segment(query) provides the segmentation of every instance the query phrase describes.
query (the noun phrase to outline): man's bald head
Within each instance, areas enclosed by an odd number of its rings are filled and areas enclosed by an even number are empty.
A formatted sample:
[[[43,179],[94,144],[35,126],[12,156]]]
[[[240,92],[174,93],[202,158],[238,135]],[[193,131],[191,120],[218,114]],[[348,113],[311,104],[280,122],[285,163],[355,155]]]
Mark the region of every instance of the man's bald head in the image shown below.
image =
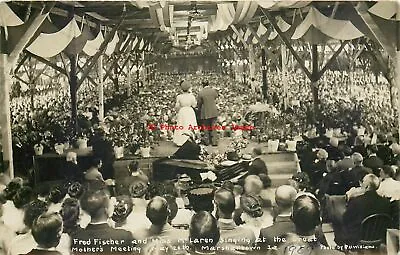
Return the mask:
[[[296,198],[297,192],[295,188],[289,185],[282,185],[277,188],[275,194],[275,200],[278,207],[284,210],[287,209],[291,209],[292,205]]]
[[[167,200],[159,196],[157,196],[152,199],[149,202],[147,206],[146,215],[152,224],[157,225],[164,225],[167,221],[169,214],[170,214]]]

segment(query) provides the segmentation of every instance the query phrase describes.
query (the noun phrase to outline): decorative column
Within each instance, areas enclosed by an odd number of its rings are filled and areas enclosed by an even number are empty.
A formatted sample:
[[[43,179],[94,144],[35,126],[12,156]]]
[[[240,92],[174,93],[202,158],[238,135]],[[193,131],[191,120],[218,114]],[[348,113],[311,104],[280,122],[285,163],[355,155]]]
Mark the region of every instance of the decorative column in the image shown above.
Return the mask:
[[[288,60],[286,47],[283,43],[281,46],[281,60],[282,64],[281,73],[282,78],[283,98],[284,108],[286,111],[288,104],[288,89],[287,70]]]
[[[77,68],[77,56],[74,54],[68,56],[70,61],[70,65],[69,82],[70,87],[71,107],[71,124],[73,128],[75,134],[77,134],[78,130],[77,115],[77,89],[78,85]]]
[[[260,51],[262,51],[262,60],[261,58],[262,66],[262,92],[264,101],[268,103],[268,87],[267,70],[267,56],[266,51],[264,48]]]
[[[319,119],[319,104],[318,85],[318,48],[316,44],[312,44],[312,61],[311,88],[313,97],[314,109],[314,116],[316,121],[320,120]]]
[[[395,79],[397,87],[397,94],[398,98],[397,103],[398,124],[399,140],[400,142],[400,4],[398,1],[396,5],[397,6],[396,21],[396,56],[395,69]]]
[[[104,90],[103,71],[103,55],[101,55],[98,59],[98,76],[99,74],[98,80],[99,78],[98,87],[99,112],[99,116],[98,117],[100,122],[103,122],[104,120]]]
[[[132,92],[131,81],[131,66],[130,53],[128,53],[128,60],[126,68],[127,80],[127,84],[128,96],[131,96]]]
[[[253,44],[250,44],[249,47],[249,77],[251,78],[255,78],[256,72],[256,64],[254,48]]]
[[[0,121],[2,145],[3,159],[4,165],[9,167],[6,169],[6,173],[12,178],[14,177],[13,156],[12,149],[11,121],[10,104],[10,98],[11,76],[10,78],[11,65],[8,60],[8,55],[0,52]]]

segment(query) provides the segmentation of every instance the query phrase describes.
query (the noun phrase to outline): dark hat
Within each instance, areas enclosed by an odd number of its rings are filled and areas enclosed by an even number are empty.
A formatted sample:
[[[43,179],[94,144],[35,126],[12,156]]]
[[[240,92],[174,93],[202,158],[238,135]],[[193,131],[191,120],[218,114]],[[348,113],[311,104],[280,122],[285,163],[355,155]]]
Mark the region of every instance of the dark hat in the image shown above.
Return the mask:
[[[148,189],[148,185],[145,183],[141,181],[137,181],[130,184],[129,189],[129,194],[134,198],[138,198],[143,197],[146,193]]]
[[[116,198],[117,202],[117,203],[114,208],[114,213],[113,211],[112,219],[117,223],[124,222],[129,215],[133,210],[133,203],[130,197],[128,196],[120,196]]]
[[[193,207],[193,210],[197,212],[198,211],[211,211],[215,208],[212,207],[214,207],[212,202],[214,197],[214,189],[210,187],[200,187],[192,189],[188,193],[188,198],[190,203]]]
[[[243,211],[249,215],[254,218],[260,217],[264,214],[263,213],[261,205],[262,204],[260,198],[254,195],[246,194],[247,195],[242,195],[240,199],[240,204]]]
[[[230,151],[232,152],[227,152],[227,159],[231,161],[238,161],[239,159],[239,157],[236,151]]]

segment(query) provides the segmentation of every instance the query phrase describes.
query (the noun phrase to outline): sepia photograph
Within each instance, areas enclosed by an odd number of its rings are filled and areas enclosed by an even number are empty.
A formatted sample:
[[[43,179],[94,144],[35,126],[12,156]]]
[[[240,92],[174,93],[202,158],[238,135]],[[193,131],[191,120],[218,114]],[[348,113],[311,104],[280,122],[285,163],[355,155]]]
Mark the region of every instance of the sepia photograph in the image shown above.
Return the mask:
[[[0,1],[0,255],[114,255],[360,255],[400,255],[400,0],[362,1],[231,0],[33,1]]]

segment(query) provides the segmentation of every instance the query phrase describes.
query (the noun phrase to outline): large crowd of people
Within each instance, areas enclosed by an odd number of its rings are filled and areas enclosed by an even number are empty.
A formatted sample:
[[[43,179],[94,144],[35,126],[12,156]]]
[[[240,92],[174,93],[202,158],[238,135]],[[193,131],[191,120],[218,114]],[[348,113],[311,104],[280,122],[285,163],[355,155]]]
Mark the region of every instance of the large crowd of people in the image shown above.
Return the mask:
[[[87,138],[96,156],[83,174],[78,168],[76,154],[68,153],[66,166],[60,171],[63,181],[45,189],[36,190],[26,178],[1,179],[1,216],[0,227],[4,230],[0,236],[1,251],[5,254],[79,254],[83,253],[200,254],[206,253],[237,254],[295,254],[293,249],[305,249],[317,254],[339,254],[349,250],[382,249],[387,228],[399,229],[400,173],[400,147],[397,135],[394,131],[396,116],[390,101],[390,88],[358,72],[354,73],[352,86],[348,86],[348,77],[338,72],[328,71],[319,83],[320,111],[318,116],[314,113],[310,84],[299,72],[288,75],[286,91],[282,87],[280,74],[272,72],[268,74],[269,103],[273,111],[263,119],[249,118],[249,106],[263,103],[261,94],[249,93],[252,89],[251,85],[238,82],[224,74],[209,74],[206,78],[200,74],[184,75],[158,74],[154,80],[134,91],[129,86],[121,86],[116,93],[111,85],[106,87],[105,96],[107,102],[104,123],[98,124],[97,91],[84,86],[79,94],[78,115],[79,137],[70,137],[70,123],[68,86],[53,90],[43,90],[34,95],[35,112],[31,112],[30,96],[14,97],[11,104],[14,154],[15,162],[25,162],[16,166],[25,170],[32,166],[26,163],[33,156],[35,144],[43,144],[45,152],[54,151],[56,145],[67,142],[72,145],[79,138]],[[252,131],[236,133],[228,129],[219,132],[219,136],[240,136],[239,139],[257,139],[259,131],[263,140],[278,139],[282,141],[297,139],[296,151],[299,156],[301,172],[295,174],[283,185],[272,188],[268,170],[262,159],[263,151],[257,148],[244,178],[236,182],[209,183],[185,189],[173,182],[156,182],[139,169],[136,161],[129,165],[130,177],[122,180],[113,180],[113,172],[108,170],[114,162],[113,154],[105,153],[103,147],[123,146],[128,153],[135,154],[141,146],[152,146],[163,140],[173,140],[173,130],[149,129],[149,125],[169,124],[173,125],[177,123],[176,97],[183,90],[179,83],[183,80],[191,85],[191,92],[197,95],[206,79],[218,92],[218,108],[220,113],[215,123],[223,126],[250,125],[263,127]],[[380,227],[372,230],[379,234],[374,243],[369,242],[366,230],[368,219],[380,222]],[[324,223],[333,226],[334,241],[327,238]],[[288,104],[283,105],[286,96]]]

